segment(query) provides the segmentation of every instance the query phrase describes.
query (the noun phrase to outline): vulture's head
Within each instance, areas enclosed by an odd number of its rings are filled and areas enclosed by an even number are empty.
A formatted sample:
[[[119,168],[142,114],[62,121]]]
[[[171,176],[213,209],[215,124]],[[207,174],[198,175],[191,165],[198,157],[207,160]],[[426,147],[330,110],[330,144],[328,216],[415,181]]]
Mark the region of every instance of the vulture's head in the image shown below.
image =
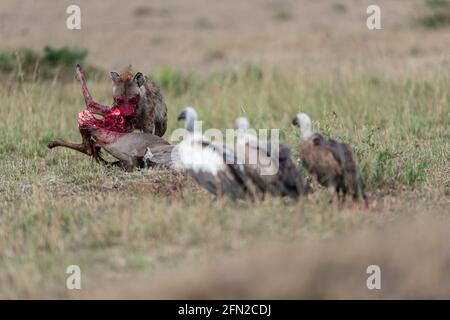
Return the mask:
[[[313,134],[312,133],[312,123],[310,117],[305,113],[299,113],[293,118],[292,123],[295,127],[296,126],[300,128],[300,130],[302,138],[306,139]]]
[[[192,132],[194,128],[194,123],[197,119],[198,117],[197,113],[193,107],[188,106],[179,114],[177,120],[180,121],[184,120],[185,122],[185,127],[188,131]]]
[[[247,130],[251,127],[250,126],[248,119],[245,117],[237,117],[235,121],[235,129],[242,130],[246,131]]]

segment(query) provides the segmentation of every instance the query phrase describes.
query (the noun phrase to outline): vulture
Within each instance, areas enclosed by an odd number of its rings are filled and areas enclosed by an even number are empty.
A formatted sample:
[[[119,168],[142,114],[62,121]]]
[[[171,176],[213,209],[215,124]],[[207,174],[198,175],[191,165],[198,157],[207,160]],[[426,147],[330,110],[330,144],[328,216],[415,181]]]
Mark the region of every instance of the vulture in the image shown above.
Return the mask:
[[[143,158],[144,166],[153,168],[154,167],[161,167],[169,169],[173,169],[178,170],[180,165],[179,160],[177,156],[178,154],[174,152],[176,145],[162,145],[152,148],[147,148]]]
[[[237,140],[237,159],[245,162],[244,169],[245,173],[253,183],[256,189],[255,193],[258,194],[260,199],[264,199],[265,194],[268,193],[274,196],[288,196],[292,198],[297,198],[302,195],[307,195],[312,192],[312,188],[298,169],[291,157],[289,148],[283,144],[277,144],[278,152],[273,148],[271,141],[258,141],[255,131],[248,130],[250,126],[248,119],[244,117],[240,117],[235,120],[235,124]]]
[[[350,146],[348,144],[337,141],[333,139],[327,139],[319,133],[313,133],[312,128],[312,123],[310,117],[304,113],[300,113],[292,119],[292,124],[300,128],[300,139],[299,148],[301,160],[303,165],[310,174],[316,177],[318,182],[325,187],[334,187],[336,194],[343,202],[348,192],[352,194],[354,200],[358,200],[362,196],[366,207],[368,207],[368,198],[365,192],[365,187],[356,164],[355,157]]]
[[[194,124],[197,119],[197,112],[191,107],[186,107],[178,117],[179,121],[184,120],[186,131],[182,141],[173,148],[171,157],[172,159],[172,167],[188,172],[198,184],[204,188],[212,194],[214,198],[220,198],[228,194],[232,199],[247,198],[254,200],[254,195],[248,185],[248,180],[246,176],[242,165],[238,165],[235,157],[235,153],[229,149],[222,143],[211,142],[200,134],[194,131]],[[156,157],[154,148],[152,149],[153,157]]]

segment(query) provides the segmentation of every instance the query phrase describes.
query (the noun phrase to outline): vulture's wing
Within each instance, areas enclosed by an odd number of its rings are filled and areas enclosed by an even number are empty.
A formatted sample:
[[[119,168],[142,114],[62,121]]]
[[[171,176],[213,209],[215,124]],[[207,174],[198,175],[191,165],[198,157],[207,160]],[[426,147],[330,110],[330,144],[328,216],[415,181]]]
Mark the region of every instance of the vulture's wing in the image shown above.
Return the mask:
[[[344,154],[345,162],[345,170],[351,172],[356,172],[357,168],[357,166],[355,162],[355,158],[351,147],[349,144],[344,143],[340,143]]]
[[[180,143],[187,143],[187,145],[181,145],[180,154],[180,159],[181,167],[189,173],[196,181],[199,184],[213,194],[221,196],[226,193],[230,195],[234,198],[243,198],[246,194],[246,188],[243,182],[243,175],[239,167],[232,163],[228,164],[226,160],[234,156],[228,149],[218,144],[214,144],[203,139],[199,141],[189,141]]]
[[[291,157],[289,148],[283,144],[279,144],[278,150],[278,154],[275,154],[275,150],[272,149],[271,144],[264,145],[258,143],[257,150],[270,158],[278,167],[278,171],[272,176],[252,176],[254,182],[258,185],[262,185],[265,191],[267,191],[276,196],[288,196],[296,198],[301,194],[307,194],[313,190],[311,188],[293,161]]]
[[[330,139],[326,140],[321,135],[321,138],[317,139],[317,145],[322,147],[333,155],[334,159],[338,162],[340,166],[344,169],[348,166],[347,161],[349,164],[353,163],[353,159],[352,152],[348,145],[337,141],[338,140]],[[316,141],[313,142],[316,144]]]
[[[310,185],[306,180],[301,172],[294,162],[291,157],[289,148],[282,144],[280,144],[279,157],[279,171],[280,179],[283,183],[284,190],[284,194],[293,197],[297,197],[302,194],[306,195],[312,192],[312,189]]]
[[[144,155],[144,160],[147,166],[152,167],[156,166],[160,166],[177,169],[177,165],[179,164],[179,158],[174,150],[176,150],[174,145],[163,145],[157,147],[151,148],[147,148],[146,152]]]
[[[248,187],[249,179],[246,174],[245,167],[244,165],[238,163],[236,155],[233,151],[229,149],[223,144],[215,143],[211,143],[203,141],[203,146],[207,146],[213,148],[217,153],[222,155],[222,158],[225,164],[227,169],[222,175],[226,184],[229,185],[230,193],[237,197],[245,197],[245,195],[249,195],[253,199],[252,193]]]
[[[271,156],[271,148],[270,144],[260,142],[260,141],[255,140],[246,142],[244,146],[246,155],[245,163],[243,165],[247,180],[251,180],[251,184],[262,193],[270,192],[272,194],[276,194],[277,190],[275,183],[278,179],[277,174],[279,173],[274,170],[278,167],[278,159],[273,159]],[[249,181],[246,185],[250,185]]]
[[[356,172],[357,168],[354,158],[353,152],[349,144],[344,143],[337,141],[333,139],[330,139],[327,144],[327,149],[329,149],[332,153],[335,158],[340,164],[344,170],[351,173]]]
[[[343,173],[345,161],[345,156],[343,150],[338,142],[332,139],[329,140],[324,138],[321,134],[315,133],[312,138],[312,142],[317,151],[311,150],[314,156],[308,161],[314,161],[308,164],[308,170],[312,170],[314,175],[316,175],[319,183],[327,187],[337,176]]]

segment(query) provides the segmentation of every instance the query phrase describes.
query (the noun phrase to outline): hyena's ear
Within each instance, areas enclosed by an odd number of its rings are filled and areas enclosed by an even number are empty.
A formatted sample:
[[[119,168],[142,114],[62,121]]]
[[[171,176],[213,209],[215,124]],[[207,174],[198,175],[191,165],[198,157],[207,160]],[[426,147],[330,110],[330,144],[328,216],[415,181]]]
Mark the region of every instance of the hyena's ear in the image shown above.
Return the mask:
[[[118,81],[120,77],[119,73],[115,71],[111,71],[110,74],[111,78],[113,82],[117,82]]]
[[[144,83],[145,81],[145,78],[143,74],[141,72],[137,72],[135,76],[134,77],[133,81],[135,81],[140,88]]]

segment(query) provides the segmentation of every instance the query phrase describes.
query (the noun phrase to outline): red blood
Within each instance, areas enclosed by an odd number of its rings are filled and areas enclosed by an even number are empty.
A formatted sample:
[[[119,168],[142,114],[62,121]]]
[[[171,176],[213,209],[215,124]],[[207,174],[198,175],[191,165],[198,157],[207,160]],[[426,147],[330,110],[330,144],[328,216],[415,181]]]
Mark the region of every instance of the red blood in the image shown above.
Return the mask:
[[[129,98],[125,95],[114,100],[114,104],[112,108],[100,104],[94,101],[88,90],[84,76],[82,73],[79,65],[77,65],[77,73],[81,84],[83,95],[87,108],[78,115],[78,125],[79,129],[88,130],[93,138],[100,144],[108,144],[114,141],[123,134],[133,131],[133,126],[137,123],[136,112],[137,106],[140,100],[140,95],[138,94]],[[94,116],[94,114],[101,116],[99,119]]]
[[[97,143],[106,145],[114,142],[120,137],[126,134],[127,133],[122,133],[113,131],[105,130],[107,129],[97,128],[99,129],[95,129],[91,130],[91,134],[95,139]]]
[[[78,115],[78,127],[81,129],[90,129],[94,128],[103,129],[114,132],[123,133],[131,132],[133,130],[133,126],[136,122],[136,110],[139,99],[139,95],[132,101],[136,103],[122,102],[125,100],[120,99],[122,103],[111,108],[103,111],[103,118],[98,119],[94,116],[94,112],[89,109],[86,109]]]

